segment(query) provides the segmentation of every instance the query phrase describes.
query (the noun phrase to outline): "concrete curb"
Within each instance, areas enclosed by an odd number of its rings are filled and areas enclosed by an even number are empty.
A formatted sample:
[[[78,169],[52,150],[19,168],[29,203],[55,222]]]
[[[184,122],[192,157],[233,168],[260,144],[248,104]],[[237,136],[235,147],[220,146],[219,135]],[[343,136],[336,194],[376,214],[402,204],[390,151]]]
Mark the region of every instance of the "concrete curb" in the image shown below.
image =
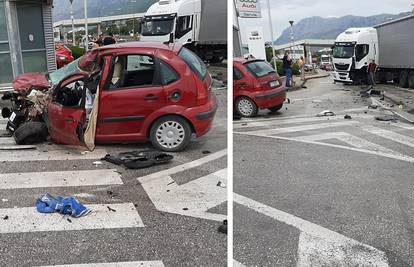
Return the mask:
[[[404,111],[397,111],[391,108],[387,107],[382,103],[378,100],[371,97],[371,103],[379,106],[385,110],[392,112],[394,114],[404,120],[412,124],[414,124],[414,115]]]
[[[330,76],[330,74],[320,74],[322,75],[317,75],[306,77],[305,76],[305,81],[304,81],[299,85],[293,87],[287,88],[289,92],[290,91],[296,91],[302,89],[303,89],[303,87],[309,79],[310,80],[321,78],[325,78]]]

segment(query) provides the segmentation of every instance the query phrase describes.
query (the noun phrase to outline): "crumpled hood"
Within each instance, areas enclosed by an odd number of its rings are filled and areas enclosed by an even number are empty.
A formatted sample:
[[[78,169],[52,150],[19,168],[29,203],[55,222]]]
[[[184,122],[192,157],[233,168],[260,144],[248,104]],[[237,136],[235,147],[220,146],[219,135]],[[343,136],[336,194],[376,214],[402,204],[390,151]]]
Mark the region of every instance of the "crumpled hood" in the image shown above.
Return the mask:
[[[16,91],[25,94],[29,94],[32,88],[41,89],[39,90],[45,89],[49,89],[50,85],[46,77],[45,73],[42,73],[39,72],[35,73],[26,73],[19,76],[12,82],[12,86],[15,92]]]

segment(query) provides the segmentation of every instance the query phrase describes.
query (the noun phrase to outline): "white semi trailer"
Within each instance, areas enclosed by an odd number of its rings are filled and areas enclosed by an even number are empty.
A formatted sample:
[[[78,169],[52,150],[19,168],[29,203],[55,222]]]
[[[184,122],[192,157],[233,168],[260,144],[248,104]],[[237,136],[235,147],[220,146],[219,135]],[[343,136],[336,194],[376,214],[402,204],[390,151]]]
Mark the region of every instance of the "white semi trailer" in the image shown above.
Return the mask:
[[[141,34],[141,41],[147,41],[166,42],[172,39],[175,43],[179,43],[194,51],[203,59],[212,62],[221,62],[227,55],[227,1],[221,0],[160,0],[151,6],[146,13],[143,19]]]
[[[371,60],[375,60],[378,66],[378,71],[375,79],[380,82],[393,81],[402,87],[414,89],[414,14],[409,16],[384,23],[371,28],[352,28],[347,30],[339,35],[336,40],[333,52],[333,61],[335,70],[334,77],[335,81],[349,83],[355,83],[366,82],[367,76],[367,66]]]

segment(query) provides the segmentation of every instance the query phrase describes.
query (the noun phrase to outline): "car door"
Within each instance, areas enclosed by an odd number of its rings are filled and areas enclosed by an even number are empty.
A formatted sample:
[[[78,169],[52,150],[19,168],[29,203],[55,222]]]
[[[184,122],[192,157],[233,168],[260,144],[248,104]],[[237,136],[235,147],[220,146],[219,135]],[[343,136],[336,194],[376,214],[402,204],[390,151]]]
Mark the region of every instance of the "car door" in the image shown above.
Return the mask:
[[[52,94],[52,99],[48,104],[48,120],[50,136],[54,142],[62,144],[75,145],[83,145],[83,128],[85,124],[86,118],[84,94],[84,84],[86,78],[84,74],[75,74],[64,79],[61,83],[57,85]],[[75,96],[63,96],[63,92],[70,89],[77,90],[81,90],[78,101]],[[75,86],[81,86],[76,89]]]
[[[233,97],[234,99],[241,95],[243,90],[244,90],[248,89],[249,85],[249,81],[246,75],[244,75],[242,71],[236,66],[234,66],[233,69],[233,89],[234,87],[233,93]]]
[[[100,94],[100,104],[97,127],[97,132],[96,137],[97,141],[120,141],[141,140],[146,138],[147,129],[143,129],[144,122],[152,113],[161,108],[166,104],[166,99],[160,77],[159,70],[152,54],[148,51],[145,53],[127,53],[117,54],[112,56],[110,70],[104,86]]]

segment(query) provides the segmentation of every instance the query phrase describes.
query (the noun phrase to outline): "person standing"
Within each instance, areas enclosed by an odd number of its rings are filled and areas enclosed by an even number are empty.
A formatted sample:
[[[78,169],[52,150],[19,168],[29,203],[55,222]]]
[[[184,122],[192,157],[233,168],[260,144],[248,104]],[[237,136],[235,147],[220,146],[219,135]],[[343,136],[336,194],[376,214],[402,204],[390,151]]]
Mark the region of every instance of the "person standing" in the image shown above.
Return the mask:
[[[373,87],[375,84],[375,75],[377,68],[377,64],[376,66],[375,60],[371,60],[371,61],[368,66],[367,70],[368,78],[368,86],[370,86],[369,89],[373,89]]]
[[[283,59],[283,67],[285,72],[286,78],[286,82],[285,86],[287,87],[291,87],[292,81],[292,68],[291,70],[292,59],[291,59],[288,51],[286,51],[284,56]]]
[[[301,81],[305,81],[305,62],[303,56],[301,56],[299,61],[299,65],[301,74]]]

